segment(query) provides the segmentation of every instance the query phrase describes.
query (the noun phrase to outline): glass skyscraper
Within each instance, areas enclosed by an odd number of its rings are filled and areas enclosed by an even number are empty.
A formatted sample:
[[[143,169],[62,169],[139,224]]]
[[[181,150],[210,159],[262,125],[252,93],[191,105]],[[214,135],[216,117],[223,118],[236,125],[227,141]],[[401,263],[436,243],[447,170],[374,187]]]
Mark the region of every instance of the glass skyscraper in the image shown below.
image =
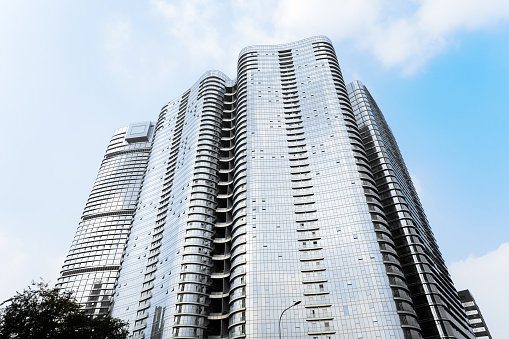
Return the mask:
[[[128,322],[133,338],[278,338],[281,312],[298,301],[302,302],[286,312],[281,322],[281,335],[286,338],[473,338],[466,316],[446,268],[393,135],[368,90],[359,81],[345,85],[331,40],[321,36],[283,45],[247,47],[240,52],[235,81],[218,71],[207,71],[189,90],[163,107],[156,123],[138,123],[115,132],[59,280],[60,287],[76,290],[78,299],[93,316],[109,313]]]

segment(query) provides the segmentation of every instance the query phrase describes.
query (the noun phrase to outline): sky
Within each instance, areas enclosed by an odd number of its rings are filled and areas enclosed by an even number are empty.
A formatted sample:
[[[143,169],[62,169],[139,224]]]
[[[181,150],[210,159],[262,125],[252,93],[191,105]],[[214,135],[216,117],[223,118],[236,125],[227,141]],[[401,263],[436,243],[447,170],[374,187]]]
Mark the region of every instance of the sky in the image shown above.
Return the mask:
[[[346,82],[361,80],[368,88],[384,114],[397,140],[457,289],[471,289],[494,337],[502,338],[509,330],[505,316],[509,302],[509,227],[506,213],[509,202],[509,153],[505,149],[509,142],[509,114],[506,101],[509,96],[509,0],[349,0],[207,1],[203,0],[163,1],[48,1],[2,0],[0,4],[0,236],[0,300],[5,300],[40,277],[54,284],[69,248],[108,143],[114,130],[134,122],[157,119],[161,107],[186,90],[207,70],[219,69],[234,79],[238,54],[242,48],[251,45],[287,43],[315,35],[326,35],[332,40]]]

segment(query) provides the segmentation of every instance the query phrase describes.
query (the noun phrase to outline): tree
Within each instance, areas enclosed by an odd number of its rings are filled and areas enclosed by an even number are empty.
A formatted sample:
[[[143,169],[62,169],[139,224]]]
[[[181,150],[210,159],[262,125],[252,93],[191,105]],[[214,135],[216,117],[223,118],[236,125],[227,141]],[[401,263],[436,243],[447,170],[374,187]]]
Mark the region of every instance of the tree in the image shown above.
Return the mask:
[[[75,300],[72,293],[55,287],[51,289],[47,283],[41,282],[37,283],[33,282],[30,286],[21,293],[17,292],[15,296],[0,304],[0,338],[11,339],[99,339],[124,339],[128,337],[127,323],[109,316],[95,319],[87,316],[85,312]]]

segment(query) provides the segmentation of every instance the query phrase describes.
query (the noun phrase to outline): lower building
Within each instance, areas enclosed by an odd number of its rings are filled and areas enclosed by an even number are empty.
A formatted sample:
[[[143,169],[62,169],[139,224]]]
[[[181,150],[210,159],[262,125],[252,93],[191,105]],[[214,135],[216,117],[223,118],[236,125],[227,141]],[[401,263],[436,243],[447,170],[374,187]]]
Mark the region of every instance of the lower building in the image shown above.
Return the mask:
[[[476,338],[483,339],[492,339],[491,335],[486,324],[479,307],[476,302],[469,290],[458,291],[459,296],[468,318],[468,321]]]
[[[283,45],[247,47],[240,52],[235,81],[218,71],[207,71],[192,87],[163,107],[156,123],[136,124],[115,133],[116,156],[127,157],[112,167],[104,163],[89,202],[101,207],[85,216],[98,222],[91,226],[80,225],[58,284],[77,291],[80,302],[97,315],[108,313],[127,321],[133,338],[308,338],[319,339],[346,338],[474,338],[392,133],[366,87],[359,82],[345,85],[331,41],[321,36]],[[143,156],[130,176],[128,168],[134,155]],[[136,186],[126,183],[116,184],[121,180],[135,180]],[[108,253],[115,244],[115,255]]]

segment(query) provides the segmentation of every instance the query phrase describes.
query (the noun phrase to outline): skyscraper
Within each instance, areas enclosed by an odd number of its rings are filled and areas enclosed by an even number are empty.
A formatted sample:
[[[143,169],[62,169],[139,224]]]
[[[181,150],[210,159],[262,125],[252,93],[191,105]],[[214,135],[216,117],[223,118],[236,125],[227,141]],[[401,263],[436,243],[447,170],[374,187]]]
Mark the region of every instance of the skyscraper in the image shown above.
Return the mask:
[[[455,337],[462,335],[457,330],[464,327],[464,313],[458,301],[457,294],[439,250],[413,184],[394,137],[381,112],[366,87],[358,80],[348,85],[351,102],[355,111],[358,125],[383,207],[385,215],[412,298],[421,328],[424,334],[440,337],[449,335]]]
[[[143,179],[150,153],[154,124],[146,122],[119,129],[114,134],[108,146],[95,183],[86,205],[73,242],[62,269],[59,284],[76,292],[76,298],[91,315],[103,315],[108,313],[111,297],[119,271],[122,257],[129,234],[134,213],[136,209],[138,195],[142,185]]]
[[[138,124],[119,130],[113,140],[124,154],[132,155],[131,148],[145,156],[132,180],[139,185],[125,192],[115,181],[128,160],[121,157],[114,167],[102,166],[95,187],[103,188],[102,173],[107,173],[114,191],[97,201],[93,190],[89,203],[115,206],[115,210],[91,212],[85,217],[98,222],[86,229],[82,221],[59,281],[60,286],[78,290],[79,299],[93,314],[104,315],[107,304],[112,315],[128,321],[134,338],[278,338],[281,312],[298,300],[302,302],[288,311],[282,319],[281,330],[285,338],[474,338],[393,136],[376,104],[360,81],[345,86],[332,44],[326,37],[313,37],[285,45],[247,47],[239,53],[237,79],[231,80],[219,71],[208,71],[186,92],[163,107],[153,130],[150,123]],[[128,196],[138,198],[127,214],[122,207]],[[120,221],[112,216],[127,216]]]

